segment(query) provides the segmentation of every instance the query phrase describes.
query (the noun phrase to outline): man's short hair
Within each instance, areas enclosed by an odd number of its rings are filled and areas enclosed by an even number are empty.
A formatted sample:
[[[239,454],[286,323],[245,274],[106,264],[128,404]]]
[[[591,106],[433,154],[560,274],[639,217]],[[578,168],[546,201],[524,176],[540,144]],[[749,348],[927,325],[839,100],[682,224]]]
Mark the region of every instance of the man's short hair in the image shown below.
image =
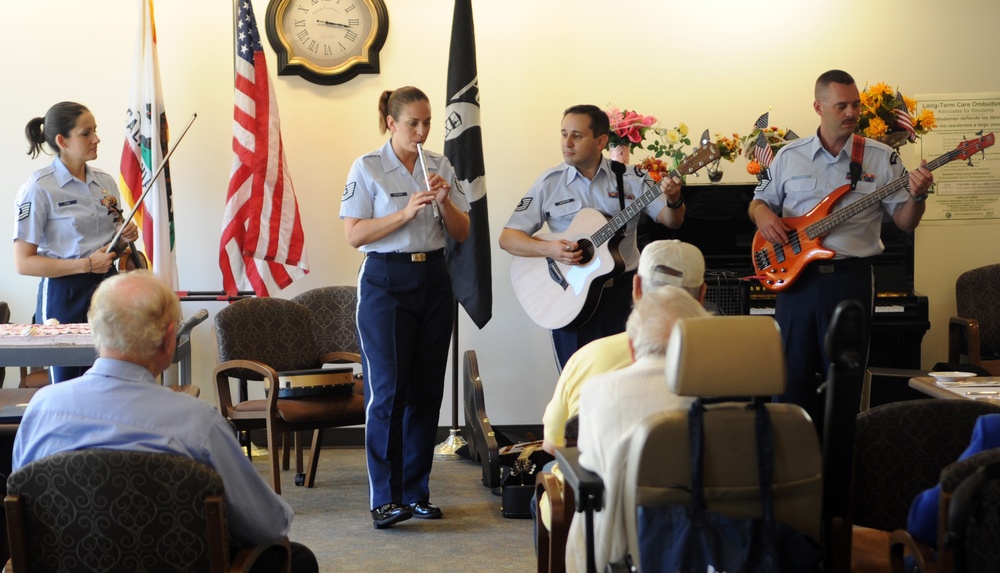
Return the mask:
[[[149,271],[137,270],[127,273],[120,274],[103,281],[93,295],[88,315],[95,345],[98,351],[113,350],[131,358],[144,360],[152,356],[163,340],[163,336],[170,323],[180,321],[182,317],[179,299],[174,291]]]
[[[668,285],[643,295],[636,303],[626,322],[626,331],[634,352],[636,359],[645,356],[664,356],[672,329],[676,321],[681,318],[700,317],[710,316],[701,304],[684,289]]]
[[[694,296],[698,296],[700,289],[704,282],[705,260],[700,250],[692,244],[672,239],[651,242],[643,248],[640,256],[637,273],[642,282],[643,292],[667,285],[682,287]]]
[[[594,105],[586,104],[581,104],[569,107],[564,112],[563,117],[570,114],[579,115],[585,115],[589,116],[594,138],[598,138],[603,135],[610,135],[610,121],[606,112]]]
[[[835,69],[822,73],[816,81],[815,88],[815,99],[820,100],[823,91],[827,89],[831,83],[835,83],[849,85],[856,83],[853,77],[845,71]]]

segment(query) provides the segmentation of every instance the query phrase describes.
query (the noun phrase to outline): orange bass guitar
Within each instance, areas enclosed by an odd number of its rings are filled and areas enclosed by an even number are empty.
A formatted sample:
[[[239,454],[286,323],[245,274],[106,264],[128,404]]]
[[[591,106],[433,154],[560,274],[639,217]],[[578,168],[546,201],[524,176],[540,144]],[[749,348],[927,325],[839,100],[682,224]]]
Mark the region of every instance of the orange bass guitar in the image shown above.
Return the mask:
[[[752,242],[752,261],[760,281],[765,288],[772,291],[780,291],[789,287],[810,262],[834,258],[836,253],[822,247],[822,238],[837,226],[880,202],[885,198],[907,187],[909,175],[903,175],[883,187],[837,211],[832,211],[837,202],[850,190],[850,185],[841,186],[828,195],[806,215],[781,219],[791,229],[788,233],[789,242],[785,245],[769,242],[757,231]],[[925,167],[929,170],[937,169],[955,159],[966,159],[994,144],[994,134],[990,133],[976,139],[963,141],[953,150],[927,163]]]

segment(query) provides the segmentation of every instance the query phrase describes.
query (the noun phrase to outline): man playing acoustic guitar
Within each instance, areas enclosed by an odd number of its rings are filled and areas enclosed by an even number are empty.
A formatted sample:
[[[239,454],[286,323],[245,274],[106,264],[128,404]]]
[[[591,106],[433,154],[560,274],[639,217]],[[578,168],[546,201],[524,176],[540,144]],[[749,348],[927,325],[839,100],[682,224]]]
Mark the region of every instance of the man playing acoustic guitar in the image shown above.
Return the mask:
[[[766,241],[792,257],[797,254],[797,231],[786,223],[787,218],[805,216],[827,196],[846,185],[850,188],[836,205],[836,211],[873,193],[908,173],[897,153],[886,144],[854,135],[860,115],[860,95],[854,79],[844,71],[830,70],[816,80],[814,109],[822,121],[815,135],[792,141],[780,149],[757,188],[748,214]],[[879,234],[884,211],[905,232],[917,228],[925,209],[924,201],[933,178],[924,161],[919,169],[908,174],[908,184],[835,227],[822,240],[822,247],[836,253],[835,258],[806,265],[789,286],[778,289],[775,313],[784,343],[788,374],[786,393],[775,400],[799,404],[820,424],[817,385],[830,364],[822,349],[832,311],[841,301],[853,298],[872,308],[874,295],[871,258],[884,250]]]
[[[620,176],[612,171],[612,162],[601,154],[609,139],[609,119],[605,112],[593,105],[577,105],[565,110],[561,125],[561,147],[565,163],[544,172],[518,204],[500,236],[500,247],[513,255],[521,257],[546,257],[552,265],[590,265],[595,253],[572,238],[577,215],[587,207],[609,218],[623,211],[647,190],[642,174],[629,167]],[[578,348],[595,339],[622,332],[631,307],[632,278],[638,263],[639,253],[636,240],[637,218],[633,218],[623,228],[624,235],[616,245],[615,256],[625,273],[605,281],[592,315],[551,331],[559,369]],[[683,222],[685,210],[681,193],[681,180],[677,177],[664,177],[659,184],[660,195],[642,210],[658,223],[677,229]],[[565,234],[561,237],[538,238],[531,236],[546,223],[553,234]]]

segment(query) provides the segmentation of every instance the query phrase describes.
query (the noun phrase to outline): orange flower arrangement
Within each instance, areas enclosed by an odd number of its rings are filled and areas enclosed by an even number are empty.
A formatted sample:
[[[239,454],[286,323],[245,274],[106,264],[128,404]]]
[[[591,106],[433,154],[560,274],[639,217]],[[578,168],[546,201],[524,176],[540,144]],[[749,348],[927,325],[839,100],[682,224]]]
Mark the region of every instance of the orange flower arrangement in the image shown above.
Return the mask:
[[[861,105],[861,112],[855,133],[881,141],[893,147],[898,147],[909,141],[915,141],[917,136],[925,134],[937,126],[933,111],[924,109],[914,116],[917,104],[916,100],[905,96],[897,90],[893,91],[887,84],[881,82],[866,88],[860,93]],[[896,116],[896,110],[904,105],[913,129],[913,133],[906,129]]]
[[[646,171],[652,180],[658,183],[666,174],[670,172],[670,169],[663,160],[652,157],[647,157],[640,163],[639,168]]]

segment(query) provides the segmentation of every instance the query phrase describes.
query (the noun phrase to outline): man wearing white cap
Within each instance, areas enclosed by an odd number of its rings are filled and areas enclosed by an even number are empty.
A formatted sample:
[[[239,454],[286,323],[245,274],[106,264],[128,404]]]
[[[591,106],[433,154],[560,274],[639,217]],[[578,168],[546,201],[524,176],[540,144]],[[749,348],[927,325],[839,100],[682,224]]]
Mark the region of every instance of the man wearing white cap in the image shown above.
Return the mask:
[[[554,454],[555,448],[565,446],[564,430],[566,421],[577,413],[580,389],[585,381],[595,375],[623,368],[633,363],[627,333],[624,332],[598,339],[582,347],[570,357],[558,380],[552,400],[548,404],[543,415],[543,449]],[[693,245],[676,240],[660,240],[648,244],[641,252],[636,275],[633,279],[632,295],[633,301],[639,300],[645,292],[668,285],[684,288],[697,300],[703,304],[707,287],[704,282],[705,262],[701,251]]]

